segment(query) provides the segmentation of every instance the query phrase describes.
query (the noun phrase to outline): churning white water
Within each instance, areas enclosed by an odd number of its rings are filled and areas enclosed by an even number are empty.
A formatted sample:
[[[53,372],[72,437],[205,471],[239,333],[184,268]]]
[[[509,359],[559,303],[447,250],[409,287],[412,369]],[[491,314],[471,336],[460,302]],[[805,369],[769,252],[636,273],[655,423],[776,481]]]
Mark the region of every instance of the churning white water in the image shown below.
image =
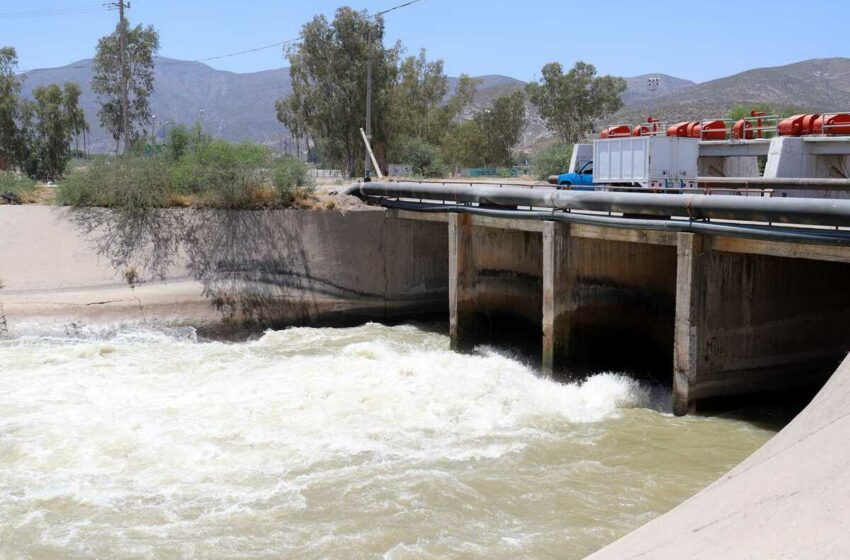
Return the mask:
[[[616,374],[597,375],[578,385],[545,381],[514,359],[486,350],[470,357],[449,352],[447,337],[411,327],[365,326],[351,329],[294,329],[270,333],[246,343],[200,342],[191,329],[122,329],[65,333],[35,332],[0,342],[0,558],[580,558],[682,501],[754,450],[773,434],[744,422],[717,418],[671,418],[663,393]]]

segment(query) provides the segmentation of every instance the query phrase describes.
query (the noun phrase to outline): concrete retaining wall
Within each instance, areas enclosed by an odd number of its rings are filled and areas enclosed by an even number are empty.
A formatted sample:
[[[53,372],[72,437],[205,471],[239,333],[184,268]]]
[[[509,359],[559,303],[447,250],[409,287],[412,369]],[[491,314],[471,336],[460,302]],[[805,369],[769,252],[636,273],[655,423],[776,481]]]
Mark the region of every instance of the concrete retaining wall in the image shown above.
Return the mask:
[[[148,318],[194,323],[248,320],[262,326],[313,325],[345,325],[368,321],[395,321],[430,316],[445,317],[448,312],[448,239],[445,225],[396,219],[381,210],[371,209],[346,213],[290,210],[280,211],[226,211],[204,217],[216,221],[209,235],[168,269],[165,283],[148,281],[131,293],[120,272],[113,270],[69,219],[68,210],[41,206],[0,207],[0,277],[7,286],[0,294],[11,328],[19,321],[120,320],[141,301]]]

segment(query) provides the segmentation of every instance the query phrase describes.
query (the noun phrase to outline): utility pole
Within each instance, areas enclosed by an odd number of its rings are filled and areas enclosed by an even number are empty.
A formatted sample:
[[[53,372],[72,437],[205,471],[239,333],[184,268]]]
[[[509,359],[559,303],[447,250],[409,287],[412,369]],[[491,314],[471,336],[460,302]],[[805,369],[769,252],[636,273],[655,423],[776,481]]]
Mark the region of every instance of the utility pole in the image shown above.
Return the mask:
[[[127,24],[125,16],[125,8],[130,9],[130,1],[119,0],[110,4],[117,7],[119,12],[119,53],[121,69],[121,110],[122,114],[121,129],[121,135],[124,141],[123,152],[126,155],[129,151],[129,95],[128,91],[129,83],[129,70],[127,56]]]
[[[371,142],[372,134],[372,63],[371,24],[367,29],[367,40],[366,44],[367,50],[366,106],[365,129],[365,134],[368,141]],[[366,149],[364,164],[364,177],[368,180],[371,174],[371,164],[370,157]]]

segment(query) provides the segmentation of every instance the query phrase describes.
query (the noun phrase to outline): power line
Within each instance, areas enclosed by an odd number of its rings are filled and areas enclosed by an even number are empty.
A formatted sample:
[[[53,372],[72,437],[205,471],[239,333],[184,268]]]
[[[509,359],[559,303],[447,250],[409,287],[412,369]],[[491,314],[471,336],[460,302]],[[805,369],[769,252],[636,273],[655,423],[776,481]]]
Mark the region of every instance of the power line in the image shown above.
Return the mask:
[[[303,38],[303,35],[299,35],[298,37],[284,41],[258,47],[221,55],[211,57],[192,60],[189,62],[204,62],[222,59],[245,54],[256,52],[282,46],[299,41]],[[406,7],[421,1],[422,0],[412,0],[377,13],[374,15],[380,16]]]
[[[411,1],[398,5],[378,13],[376,15],[380,16],[399,9],[406,7],[421,1],[422,0],[411,0]]]
[[[0,13],[0,19],[4,19],[8,20],[50,17],[61,17],[110,11],[112,8],[106,5],[100,4],[98,5],[91,5],[61,8],[7,12]]]
[[[304,37],[299,35],[299,37],[276,43],[259,47],[222,55],[192,60],[188,62],[203,62],[221,59],[239,55],[246,54],[268,49],[282,46],[291,43],[299,41]]]
[[[178,62],[195,62],[202,63],[260,51],[283,46],[289,44],[302,40],[304,35],[299,35],[298,37],[267,45],[215,56],[190,60],[182,60]],[[421,1],[422,0],[410,0],[410,1],[397,5],[377,13],[374,15],[379,16],[404,8]],[[70,66],[70,68],[82,68],[87,67],[84,65],[78,65],[74,66]],[[157,64],[176,64],[177,62],[172,63],[166,62],[160,62]],[[18,72],[18,74],[24,74],[31,71],[26,71]],[[100,10],[105,9],[101,5]],[[1,19],[4,14],[0,14]],[[43,10],[47,12],[52,10]],[[110,10],[115,8],[109,7]]]

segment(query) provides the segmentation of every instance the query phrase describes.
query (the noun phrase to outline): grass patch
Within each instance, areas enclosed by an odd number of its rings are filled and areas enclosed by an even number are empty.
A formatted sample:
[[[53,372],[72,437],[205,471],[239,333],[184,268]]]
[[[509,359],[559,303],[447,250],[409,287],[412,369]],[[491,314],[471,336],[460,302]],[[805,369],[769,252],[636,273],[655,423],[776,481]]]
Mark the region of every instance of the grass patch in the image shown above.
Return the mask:
[[[0,203],[14,204],[29,203],[37,202],[35,193],[36,189],[36,182],[24,175],[18,175],[9,171],[2,171],[0,174]]]
[[[275,158],[266,147],[254,144],[234,144],[214,139],[200,139],[180,151],[147,157],[139,155],[116,158],[97,158],[85,167],[74,170],[58,187],[57,200],[58,204],[79,207],[102,207],[131,209],[181,207],[248,209],[302,206],[313,197],[313,183],[306,164],[293,157]]]

